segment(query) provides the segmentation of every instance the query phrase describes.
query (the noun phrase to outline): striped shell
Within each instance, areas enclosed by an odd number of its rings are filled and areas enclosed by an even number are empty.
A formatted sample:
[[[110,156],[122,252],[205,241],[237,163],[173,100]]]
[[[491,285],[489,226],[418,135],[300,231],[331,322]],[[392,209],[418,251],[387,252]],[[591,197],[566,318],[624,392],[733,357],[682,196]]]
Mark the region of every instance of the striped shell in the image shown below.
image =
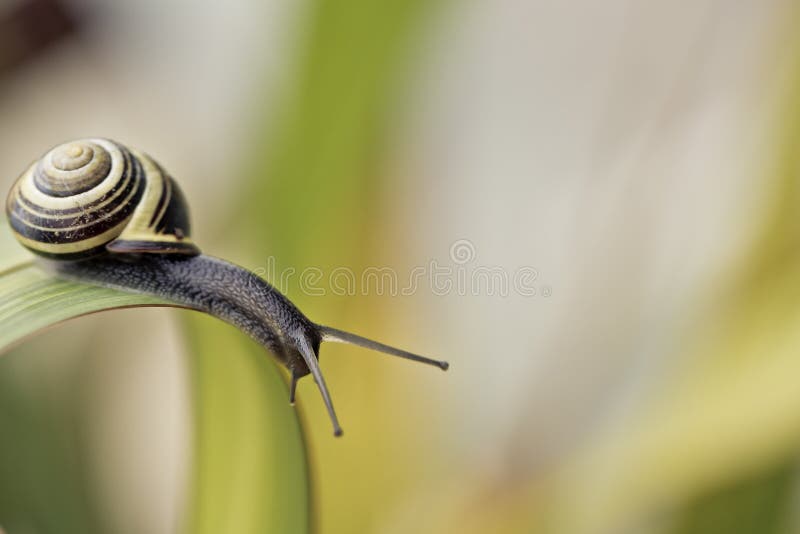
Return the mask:
[[[199,254],[199,249],[191,242],[188,211],[183,195],[175,182],[148,156],[106,139],[85,139],[57,146],[32,165],[14,184],[7,198],[6,209],[10,224],[17,239],[27,248],[40,255],[55,259],[73,260],[86,258],[107,252],[120,253]]]

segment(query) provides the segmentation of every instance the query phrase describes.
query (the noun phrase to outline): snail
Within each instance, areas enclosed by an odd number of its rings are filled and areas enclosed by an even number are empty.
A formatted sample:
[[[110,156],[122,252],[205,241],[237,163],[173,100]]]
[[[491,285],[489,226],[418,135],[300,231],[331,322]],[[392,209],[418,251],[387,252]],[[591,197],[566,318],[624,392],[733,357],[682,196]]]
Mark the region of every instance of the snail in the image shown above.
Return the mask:
[[[320,344],[325,341],[347,343],[448,370],[448,364],[386,345],[354,334],[312,322],[291,301],[260,277],[237,265],[203,254],[192,239],[188,206],[178,184],[159,164],[143,153],[108,139],[90,138],[63,144],[52,149],[27,169],[13,185],[7,197],[6,210],[12,231],[22,245],[37,255],[40,263],[57,276],[70,280],[160,297],[184,307],[204,312],[230,323],[246,333],[270,352],[291,374],[289,401],[294,404],[297,381],[310,372],[318,386],[336,435],[343,434],[318,362]]]

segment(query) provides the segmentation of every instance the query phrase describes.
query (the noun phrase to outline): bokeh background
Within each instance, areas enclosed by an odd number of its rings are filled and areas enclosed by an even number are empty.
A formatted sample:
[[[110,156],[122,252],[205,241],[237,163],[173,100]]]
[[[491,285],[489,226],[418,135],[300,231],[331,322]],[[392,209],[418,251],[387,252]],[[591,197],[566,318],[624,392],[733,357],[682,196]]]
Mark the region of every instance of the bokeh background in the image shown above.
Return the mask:
[[[299,391],[311,489],[310,528],[321,533],[776,533],[800,531],[800,68],[800,6],[791,0],[721,1],[382,0],[264,0],[196,1],[0,0],[0,186],[7,188],[28,163],[49,147],[70,138],[105,135],[149,152],[177,177],[191,203],[195,237],[206,252],[242,264],[273,280],[287,269],[320,268],[322,297],[292,278],[285,291],[313,319],[451,361],[448,374],[344,346],[323,347],[321,362],[346,432],[335,440],[313,384],[304,380]],[[284,386],[254,379],[269,359],[226,327],[188,312],[143,308],[71,320],[0,358],[0,524],[11,534],[62,532],[251,532],[276,501],[288,512],[305,485],[254,492],[247,475],[265,467],[248,461],[268,436],[269,421],[228,419],[259,402],[258,389]],[[449,290],[422,279],[415,291],[399,294],[358,286],[352,295],[340,295],[326,286],[334,269],[390,268],[404,283],[418,267],[430,272],[432,263],[453,270]],[[487,269],[510,274],[527,268],[534,293],[491,291],[484,278],[459,292],[457,276]],[[196,451],[210,445],[247,465],[242,471],[197,474]],[[225,494],[195,495],[197,476],[227,478]],[[302,463],[303,451],[283,457]]]

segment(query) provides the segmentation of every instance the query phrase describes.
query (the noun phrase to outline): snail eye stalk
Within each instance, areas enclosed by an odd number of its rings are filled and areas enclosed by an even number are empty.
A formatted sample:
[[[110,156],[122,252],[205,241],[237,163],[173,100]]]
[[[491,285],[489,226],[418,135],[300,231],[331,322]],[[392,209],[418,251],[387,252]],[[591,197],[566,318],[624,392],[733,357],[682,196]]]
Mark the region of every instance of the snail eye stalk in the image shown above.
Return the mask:
[[[438,367],[445,371],[449,369],[449,363],[445,361],[436,360],[393,347],[385,344],[344,331],[330,327],[324,326],[319,326],[323,341],[344,343],[362,347],[398,357]]]
[[[298,340],[298,349],[307,365],[319,389],[334,428],[334,435],[338,437],[342,435],[343,432],[337,418],[334,407],[323,376],[319,368],[317,358],[307,339],[301,336]]]

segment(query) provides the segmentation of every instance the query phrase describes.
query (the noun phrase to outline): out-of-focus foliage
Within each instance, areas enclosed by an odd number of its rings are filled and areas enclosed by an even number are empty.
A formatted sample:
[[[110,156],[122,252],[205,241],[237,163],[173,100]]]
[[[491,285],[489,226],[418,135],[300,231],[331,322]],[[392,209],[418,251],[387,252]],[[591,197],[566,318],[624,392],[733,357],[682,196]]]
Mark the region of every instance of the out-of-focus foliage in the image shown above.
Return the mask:
[[[324,265],[363,260],[371,237],[372,222],[378,219],[380,207],[376,203],[382,180],[381,155],[396,97],[406,88],[407,60],[426,19],[436,13],[440,0],[390,0],[378,3],[361,0],[318,0],[310,4],[291,79],[276,116],[268,118],[262,140],[249,167],[252,180],[245,189],[237,215],[237,227],[248,229],[240,235],[244,250],[269,251],[285,265]]]
[[[347,266],[356,272],[373,258],[374,246],[386,239],[382,223],[381,188],[386,178],[383,159],[390,122],[399,97],[407,86],[410,53],[416,50],[426,22],[438,13],[440,0],[339,1],[319,0],[310,4],[293,71],[275,117],[269,117],[248,168],[253,179],[244,190],[234,223],[240,251],[250,251],[250,260],[262,266],[267,255],[277,258],[278,268],[314,266],[328,272],[334,266]],[[418,472],[422,463],[411,459],[421,444],[408,443],[414,430],[387,416],[385,407],[373,402],[353,402],[354,394],[379,389],[392,380],[392,371],[408,364],[365,353],[363,364],[354,366],[336,357],[346,351],[362,352],[362,348],[322,346],[321,361],[345,431],[343,440],[331,440],[327,418],[311,381],[300,382],[299,404],[308,414],[320,525],[324,532],[364,532],[374,528],[373,522],[395,494],[400,494]],[[380,337],[379,304],[362,299],[337,297],[329,292],[325,298],[315,298],[307,292],[298,291],[299,278],[289,279],[288,294],[311,319]],[[358,485],[347,483],[356,469],[361,480]],[[413,343],[413,334],[404,343]]]
[[[6,532],[31,532],[75,534],[104,531],[101,516],[89,493],[89,464],[82,455],[82,426],[74,424],[79,419],[80,404],[65,384],[47,376],[25,379],[10,375],[14,362],[5,359],[1,364],[4,372],[0,375],[0,477],[0,527]],[[36,354],[23,354],[32,358]]]
[[[686,507],[673,534],[768,534],[793,531],[791,522],[787,521],[791,513],[792,498],[797,471],[793,467],[782,464],[746,480],[736,482],[697,499]]]
[[[718,274],[724,282],[721,295],[710,295],[714,304],[703,309],[687,339],[675,340],[676,352],[638,405],[633,407],[559,463],[535,477],[513,476],[501,480],[467,474],[458,482],[443,486],[447,493],[430,506],[422,499],[413,521],[396,527],[396,533],[419,527],[419,532],[593,534],[616,532],[649,532],[683,534],[765,534],[798,532],[798,452],[800,448],[800,306],[800,92],[800,13],[794,8],[783,40],[779,39],[782,63],[765,65],[764,84],[770,84],[774,115],[763,120],[764,158],[750,171],[760,175],[769,200],[758,213],[762,218],[761,229],[739,263]]]
[[[764,212],[766,221],[743,265],[736,265],[727,274],[726,292],[698,322],[692,337],[675,357],[677,363],[662,386],[654,391],[650,401],[636,410],[602,441],[582,453],[560,481],[567,497],[559,510],[558,532],[582,533],[607,532],[669,517],[674,533],[764,533],[797,531],[797,517],[790,504],[797,502],[797,461],[800,444],[800,393],[796,378],[800,373],[800,219],[796,216],[800,205],[800,97],[800,41],[796,40],[800,13],[795,10],[789,30],[791,49],[777,79],[772,71],[769,82],[775,82],[775,117],[765,122],[766,138],[775,143],[765,150],[766,164],[753,171],[763,173],[764,185],[771,194]]]
[[[716,457],[721,469],[705,484],[699,479],[700,495],[687,506],[676,530],[677,534],[794,532],[798,527],[797,514],[791,509],[797,498],[800,439],[800,399],[793,377],[800,373],[800,338],[796,335],[800,328],[800,220],[797,215],[800,204],[800,96],[800,41],[797,30],[800,26],[800,11],[795,6],[787,25],[787,62],[781,65],[776,94],[776,117],[772,123],[777,135],[769,137],[778,142],[768,153],[774,155],[774,163],[765,168],[765,181],[771,192],[762,236],[754,245],[749,261],[733,285],[730,298],[721,312],[720,327],[712,332],[712,345],[700,344],[708,361],[701,376],[710,381],[713,376],[729,368],[733,375],[721,375],[730,383],[729,396],[713,406],[712,418],[723,422],[722,428],[709,425],[701,431],[717,442],[718,449],[706,451],[707,458],[699,460],[709,463]]]

